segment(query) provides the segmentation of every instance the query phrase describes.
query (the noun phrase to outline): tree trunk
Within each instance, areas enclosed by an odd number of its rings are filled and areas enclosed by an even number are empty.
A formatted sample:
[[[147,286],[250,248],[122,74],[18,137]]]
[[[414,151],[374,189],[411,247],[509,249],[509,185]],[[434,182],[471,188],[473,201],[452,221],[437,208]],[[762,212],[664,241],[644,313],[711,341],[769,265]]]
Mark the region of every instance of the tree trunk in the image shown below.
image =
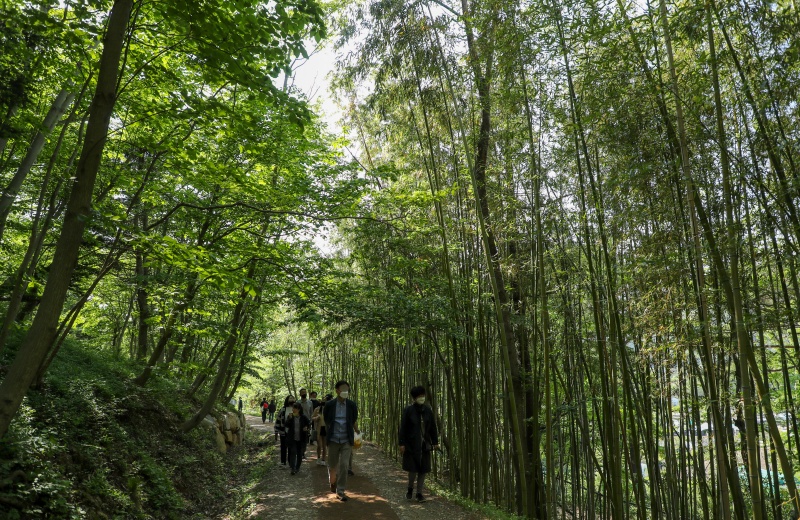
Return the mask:
[[[192,397],[203,385],[210,371],[210,370],[206,371],[201,371],[195,378],[188,392],[187,393],[188,397]],[[221,347],[217,345],[222,342],[218,340],[211,348],[214,355],[209,358],[208,365],[209,369],[214,366],[215,366],[219,358],[225,352],[225,344],[223,343]]]
[[[529,472],[529,458],[524,440],[524,418],[518,409],[519,397],[524,396],[524,388],[510,315],[510,301],[507,293],[500,263],[500,256],[493,229],[486,185],[486,171],[491,140],[491,113],[490,80],[492,74],[493,52],[490,48],[485,60],[486,70],[482,73],[477,47],[468,17],[464,19],[471,65],[477,87],[480,104],[480,127],[474,161],[470,168],[471,178],[477,210],[480,233],[494,300],[494,306],[501,343],[501,353],[507,377],[507,401],[511,423],[511,431],[517,469],[518,485],[520,492],[517,498],[519,512],[525,516],[530,512],[527,497],[527,476]],[[469,12],[467,1],[462,0],[462,5],[465,15]]]
[[[243,289],[240,292],[238,302],[235,308],[230,321],[228,335],[223,349],[224,351],[218,370],[210,391],[204,403],[194,416],[182,424],[181,429],[184,433],[190,431],[200,424],[212,409],[223,388],[227,375],[234,349],[238,341],[239,335],[239,330],[248,300],[248,292]],[[247,279],[253,279],[255,261],[248,271]]]
[[[0,126],[6,126],[11,119],[15,116],[18,109],[19,105],[15,103],[9,107],[6,113],[5,119],[2,121],[0,121]],[[0,138],[0,159],[1,159],[6,149],[9,138],[10,137],[4,136]],[[0,162],[0,167],[2,164]]]
[[[184,310],[188,308],[191,304],[200,286],[197,273],[192,273],[183,297],[181,301],[176,304],[171,311],[157,343],[149,359],[145,368],[139,376],[133,381],[139,386],[145,386],[151,375],[154,366],[162,356],[166,347],[173,335],[176,321]],[[207,217],[201,227],[196,243],[196,247],[202,247],[204,243],[205,237],[211,223],[210,217]],[[142,269],[143,276],[148,276],[144,269],[140,264],[140,258],[143,252],[137,252],[137,270]],[[146,294],[141,298],[145,301],[143,303],[145,310],[147,307]],[[143,224],[143,229],[147,227],[146,220]],[[140,300],[140,310],[142,303]],[[142,284],[145,283],[143,279]]]
[[[723,185],[723,201],[725,210],[728,253],[730,259],[732,306],[734,311],[735,329],[740,359],[740,368],[744,400],[748,456],[749,479],[753,504],[753,515],[757,519],[765,515],[762,500],[760,465],[758,461],[758,441],[756,427],[755,405],[753,401],[749,367],[746,361],[746,355],[750,339],[745,329],[740,289],[739,268],[738,222],[734,220],[730,176],[730,166],[718,76],[717,60],[713,30],[711,22],[711,4],[706,0],[706,9],[710,59],[714,97],[716,127],[719,146]]]
[[[134,0],[116,0],[110,12],[99,69],[97,85],[90,113],[86,135],[67,209],[40,307],[15,359],[0,387],[0,439],[5,435],[55,336],[60,315],[77,261],[86,221],[89,217],[93,190],[102,157],[110,120],[116,100],[116,90],[121,54]]]
[[[0,197],[0,243],[2,243],[6,222],[17,195],[27,176],[37,159],[47,140],[47,137],[52,131],[75,97],[74,93],[62,89],[57,96],[44,120],[41,128],[36,134],[21,164]]]
[[[147,288],[149,281],[149,268],[146,264],[147,261],[146,254],[140,247],[135,250],[135,270],[137,282],[136,287],[136,301],[138,313],[137,325],[137,346],[135,356],[135,360],[142,360],[147,356],[149,335],[149,326],[147,322],[150,317],[150,309],[148,298]],[[142,222],[141,229],[145,229],[147,225],[146,217],[142,216],[141,219]]]
[[[256,319],[251,319],[248,327],[248,331],[244,339],[242,349],[243,349],[238,368],[230,390],[227,394],[227,400],[230,401],[234,396],[240,384],[242,376],[247,365],[247,357],[250,345],[250,340]]]

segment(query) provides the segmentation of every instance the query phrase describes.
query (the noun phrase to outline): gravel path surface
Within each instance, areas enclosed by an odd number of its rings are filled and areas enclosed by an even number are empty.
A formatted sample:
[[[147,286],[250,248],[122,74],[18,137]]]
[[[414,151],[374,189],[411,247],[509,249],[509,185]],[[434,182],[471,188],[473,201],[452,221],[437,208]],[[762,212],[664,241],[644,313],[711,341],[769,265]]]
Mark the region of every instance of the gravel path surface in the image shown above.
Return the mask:
[[[292,476],[288,469],[284,470],[277,467],[267,473],[257,491],[258,503],[253,505],[249,518],[256,519],[278,518],[282,520],[339,519],[365,520],[369,519],[406,520],[458,519],[471,520],[486,518],[479,514],[467,511],[457,505],[442,498],[426,495],[428,499],[424,504],[405,500],[406,474],[375,446],[365,444],[362,449],[356,451],[353,464],[355,476],[348,479],[347,490],[350,501],[339,502],[329,490],[326,467],[316,465],[316,446],[309,446],[307,452],[308,460],[303,462],[297,475]],[[273,430],[273,423],[262,424],[260,416],[245,416],[251,431],[270,434]],[[279,466],[279,448],[275,445],[274,452],[275,465]],[[274,435],[268,435],[269,442],[274,442]]]

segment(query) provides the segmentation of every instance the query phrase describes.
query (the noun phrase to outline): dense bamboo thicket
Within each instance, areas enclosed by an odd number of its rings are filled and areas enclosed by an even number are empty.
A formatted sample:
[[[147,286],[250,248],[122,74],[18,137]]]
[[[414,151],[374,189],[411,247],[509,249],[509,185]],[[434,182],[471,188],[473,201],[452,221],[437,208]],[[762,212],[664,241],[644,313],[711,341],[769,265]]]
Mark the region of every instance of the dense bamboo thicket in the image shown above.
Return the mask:
[[[341,324],[330,349],[348,351],[348,370],[374,440],[393,450],[399,417],[412,384],[426,385],[443,434],[444,453],[437,462],[437,475],[466,496],[535,518],[785,519],[797,505],[798,436],[795,401],[798,390],[798,191],[798,12],[794,3],[680,2],[407,2],[384,0],[349,6],[342,15],[342,60],[335,79],[365,176],[376,189],[365,208],[384,222],[364,221],[341,227],[342,261],[354,269],[354,303],[333,316]]]

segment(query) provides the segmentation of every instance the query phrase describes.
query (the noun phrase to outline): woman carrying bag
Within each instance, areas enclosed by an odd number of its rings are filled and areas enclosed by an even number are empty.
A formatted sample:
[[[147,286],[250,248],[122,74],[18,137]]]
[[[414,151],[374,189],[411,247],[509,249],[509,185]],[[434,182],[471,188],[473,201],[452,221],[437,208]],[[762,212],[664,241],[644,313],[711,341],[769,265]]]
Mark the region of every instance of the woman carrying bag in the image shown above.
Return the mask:
[[[399,441],[400,451],[403,457],[403,470],[407,471],[409,477],[406,498],[412,500],[415,479],[417,483],[416,490],[416,498],[418,502],[425,502],[423,491],[425,475],[431,471],[431,452],[438,447],[438,432],[431,408],[425,405],[425,389],[421,386],[415,386],[410,391],[413,403],[405,408],[401,420],[399,431]]]

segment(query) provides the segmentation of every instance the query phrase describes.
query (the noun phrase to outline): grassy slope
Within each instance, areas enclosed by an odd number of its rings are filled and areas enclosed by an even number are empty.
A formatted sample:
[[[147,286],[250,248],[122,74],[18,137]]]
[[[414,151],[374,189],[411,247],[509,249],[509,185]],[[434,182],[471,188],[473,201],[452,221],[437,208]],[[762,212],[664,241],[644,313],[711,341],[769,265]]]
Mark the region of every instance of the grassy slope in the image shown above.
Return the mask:
[[[10,432],[0,444],[0,518],[171,518],[214,517],[222,514],[235,498],[228,495],[239,453],[223,456],[214,450],[214,442],[204,429],[181,435],[177,427],[199,404],[186,399],[185,389],[173,381],[155,376],[144,390],[130,383],[137,372],[134,365],[118,361],[103,353],[88,351],[74,344],[66,344],[50,369],[43,388],[29,392]]]

